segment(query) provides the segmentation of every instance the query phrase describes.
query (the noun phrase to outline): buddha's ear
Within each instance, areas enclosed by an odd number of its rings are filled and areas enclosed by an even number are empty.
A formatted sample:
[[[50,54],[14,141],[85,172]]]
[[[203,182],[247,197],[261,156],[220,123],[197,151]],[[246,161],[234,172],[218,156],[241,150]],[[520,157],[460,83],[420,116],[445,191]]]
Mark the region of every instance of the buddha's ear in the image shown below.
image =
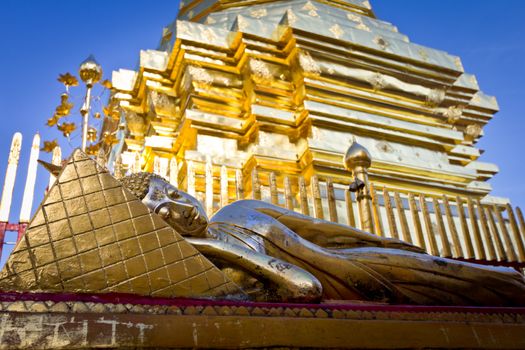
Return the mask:
[[[39,163],[54,176],[58,176],[61,170],[62,170],[62,166],[55,165],[41,160],[38,160],[38,164]]]

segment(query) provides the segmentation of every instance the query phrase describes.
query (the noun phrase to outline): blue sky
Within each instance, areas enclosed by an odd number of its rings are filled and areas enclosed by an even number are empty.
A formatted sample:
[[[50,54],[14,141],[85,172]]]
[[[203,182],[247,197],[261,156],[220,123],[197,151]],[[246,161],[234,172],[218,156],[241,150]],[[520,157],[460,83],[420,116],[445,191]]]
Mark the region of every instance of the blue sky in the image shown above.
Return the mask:
[[[39,1],[1,0],[0,5],[0,66],[2,70],[0,77],[0,179],[3,183],[9,145],[14,132],[21,131],[24,137],[19,173],[23,174],[27,165],[31,140],[34,133],[40,132],[44,140],[57,137],[44,124],[54,111],[64,87],[55,80],[59,73],[70,72],[76,74],[79,63],[92,53],[103,66],[105,78],[109,78],[111,71],[120,68],[134,68],[138,61],[139,49],[156,48],[163,27],[175,18],[178,7],[178,0],[157,0],[145,1],[123,0],[93,0],[87,1],[55,0]],[[480,160],[497,163],[501,172],[491,181],[494,195],[510,197],[514,205],[525,207],[525,183],[522,178],[525,171],[525,121],[522,103],[525,99],[525,21],[525,1],[519,0],[494,1],[480,0],[370,0],[377,17],[393,23],[414,42],[460,56],[467,72],[475,74],[483,91],[498,98],[501,110],[484,130],[485,136],[478,145],[486,151]],[[25,179],[20,175],[16,186],[15,203],[20,203]],[[43,194],[48,178],[41,168],[36,190]],[[11,220],[18,221],[19,204],[12,209]],[[48,154],[40,157],[49,160]]]

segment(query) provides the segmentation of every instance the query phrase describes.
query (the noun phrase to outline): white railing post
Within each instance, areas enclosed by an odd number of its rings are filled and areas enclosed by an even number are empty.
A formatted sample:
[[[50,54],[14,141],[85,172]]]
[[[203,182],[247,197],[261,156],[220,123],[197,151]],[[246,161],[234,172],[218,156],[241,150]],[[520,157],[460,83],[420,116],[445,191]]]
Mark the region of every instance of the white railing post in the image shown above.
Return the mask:
[[[19,219],[19,224],[27,224],[30,219],[34,196],[35,187],[39,154],[40,150],[40,135],[36,133],[33,139],[29,162],[26,180],[23,197]]]

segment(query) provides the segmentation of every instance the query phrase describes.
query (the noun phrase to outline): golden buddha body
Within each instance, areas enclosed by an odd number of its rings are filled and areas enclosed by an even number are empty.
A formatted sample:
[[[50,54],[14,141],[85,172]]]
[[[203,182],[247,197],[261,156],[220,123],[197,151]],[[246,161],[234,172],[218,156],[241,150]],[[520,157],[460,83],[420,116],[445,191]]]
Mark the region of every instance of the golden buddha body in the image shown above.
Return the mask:
[[[317,302],[323,300],[356,300],[397,304],[442,305],[485,305],[498,306],[525,305],[525,280],[521,274],[511,268],[485,266],[436,257],[427,254],[417,247],[398,240],[379,237],[351,227],[313,218],[270,204],[254,200],[242,200],[223,207],[208,221],[204,210],[196,199],[184,192],[180,191],[156,175],[141,173],[124,178],[122,182],[151,209],[160,215],[202,253],[216,264],[254,300],[298,302]]]

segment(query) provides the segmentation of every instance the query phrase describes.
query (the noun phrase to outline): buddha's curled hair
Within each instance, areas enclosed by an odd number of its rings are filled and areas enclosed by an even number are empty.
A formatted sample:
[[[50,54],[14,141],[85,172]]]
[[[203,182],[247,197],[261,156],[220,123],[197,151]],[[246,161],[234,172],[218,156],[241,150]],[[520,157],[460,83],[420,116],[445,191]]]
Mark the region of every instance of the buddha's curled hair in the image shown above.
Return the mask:
[[[141,200],[146,196],[149,190],[151,180],[157,178],[155,179],[160,179],[165,182],[166,180],[159,176],[155,174],[146,172],[141,172],[139,173],[132,174],[122,178],[119,181],[134,195]]]

